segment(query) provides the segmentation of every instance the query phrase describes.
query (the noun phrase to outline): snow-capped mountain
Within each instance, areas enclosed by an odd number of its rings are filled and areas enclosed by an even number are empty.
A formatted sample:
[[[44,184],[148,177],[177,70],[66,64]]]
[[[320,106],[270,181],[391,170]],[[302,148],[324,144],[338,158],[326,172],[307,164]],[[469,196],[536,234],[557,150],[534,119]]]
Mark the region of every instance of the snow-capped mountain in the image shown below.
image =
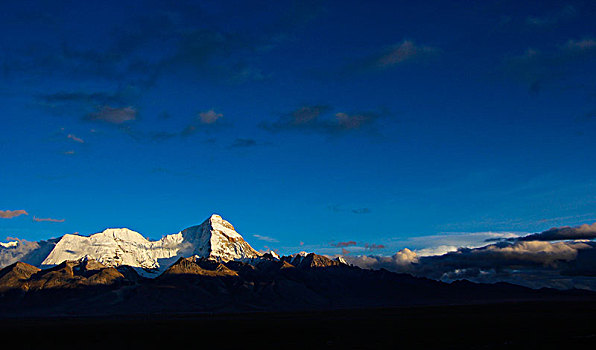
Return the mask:
[[[200,225],[190,227],[178,233],[167,235],[156,241],[150,241],[139,233],[125,228],[118,228],[108,229],[90,236],[82,236],[74,234],[67,234],[60,238],[40,264],[36,264],[42,267],[58,265],[65,261],[78,260],[85,257],[94,259],[107,266],[114,267],[124,265],[150,270],[163,271],[181,257],[195,256],[223,261],[254,258],[260,256],[235,230],[231,224],[215,213]],[[10,246],[3,245],[0,250],[0,256],[11,254],[16,255],[11,250],[19,246],[11,244]]]
[[[254,258],[261,255],[250,246],[228,221],[222,219],[221,216],[214,214],[201,225],[188,228],[177,234],[164,237],[164,239],[171,239],[175,241],[181,240],[181,254],[187,257],[192,255],[226,261],[240,259]]]
[[[9,248],[16,247],[18,245],[18,241],[10,241],[10,242],[3,243],[5,242],[0,242],[0,246],[5,248]]]
[[[92,258],[107,266],[127,265],[149,269],[159,268],[159,260],[166,259],[176,256],[181,247],[182,239],[177,239],[176,235],[168,235],[157,241],[150,241],[137,232],[124,228],[107,229],[102,232],[94,234],[88,237],[71,234],[64,235],[58,242],[54,248],[44,260],[41,265],[56,265],[68,260],[77,260],[84,257]]]

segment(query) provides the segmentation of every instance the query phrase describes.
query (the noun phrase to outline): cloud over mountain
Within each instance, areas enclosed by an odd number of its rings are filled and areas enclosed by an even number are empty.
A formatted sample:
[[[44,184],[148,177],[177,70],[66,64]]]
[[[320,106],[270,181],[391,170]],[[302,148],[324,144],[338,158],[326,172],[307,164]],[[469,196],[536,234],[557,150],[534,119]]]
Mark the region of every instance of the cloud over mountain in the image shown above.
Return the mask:
[[[418,263],[418,257],[416,253],[407,248],[405,248],[390,256],[345,256],[344,259],[349,263],[362,268],[375,269],[379,269],[383,268],[390,271],[401,272],[409,272],[414,263]]]

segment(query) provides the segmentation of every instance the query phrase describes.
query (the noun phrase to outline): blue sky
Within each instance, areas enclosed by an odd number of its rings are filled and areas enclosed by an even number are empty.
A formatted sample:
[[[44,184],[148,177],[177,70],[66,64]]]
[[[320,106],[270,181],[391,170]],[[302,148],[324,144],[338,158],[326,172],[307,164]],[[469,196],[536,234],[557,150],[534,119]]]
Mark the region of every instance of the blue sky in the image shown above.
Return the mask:
[[[88,235],[108,227],[128,227],[154,239],[201,222],[212,213],[222,214],[258,249],[339,251],[339,242],[357,242],[345,248],[391,255],[418,236],[433,236],[415,248],[424,248],[440,235],[485,232],[538,232],[552,227],[596,222],[596,161],[594,132],[596,128],[596,7],[591,1],[545,1],[409,2],[245,2],[25,1],[0,4],[0,102],[2,109],[0,116],[0,236],[36,240],[74,232]]]

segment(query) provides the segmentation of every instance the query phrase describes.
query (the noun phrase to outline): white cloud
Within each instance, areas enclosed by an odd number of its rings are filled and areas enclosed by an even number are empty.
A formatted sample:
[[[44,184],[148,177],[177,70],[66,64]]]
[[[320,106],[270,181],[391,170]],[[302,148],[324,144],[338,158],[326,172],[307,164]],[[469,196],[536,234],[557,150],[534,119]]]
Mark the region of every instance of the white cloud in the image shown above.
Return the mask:
[[[457,251],[459,247],[451,245],[442,245],[435,247],[431,248],[427,248],[416,250],[415,251],[417,255],[422,257],[427,256],[436,256],[443,255],[447,253]]]
[[[393,271],[398,271],[403,272],[409,270],[412,264],[418,262],[418,257],[416,253],[407,248],[404,248],[392,256],[389,257],[385,256],[368,256],[364,255],[356,256],[343,256],[345,260],[349,263],[362,268],[371,269],[377,269],[384,268]]]

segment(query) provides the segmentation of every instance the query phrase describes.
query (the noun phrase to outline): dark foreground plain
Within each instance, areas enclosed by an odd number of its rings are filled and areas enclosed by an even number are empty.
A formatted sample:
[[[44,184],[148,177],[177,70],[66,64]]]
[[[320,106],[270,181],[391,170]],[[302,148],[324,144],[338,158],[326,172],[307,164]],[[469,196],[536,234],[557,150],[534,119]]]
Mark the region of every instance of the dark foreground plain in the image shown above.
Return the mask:
[[[418,349],[439,348],[596,348],[596,293],[582,290],[531,289],[506,283],[480,284],[464,281],[447,283],[381,270],[365,270],[310,253],[297,261],[262,257],[252,264],[235,261],[221,262],[199,258],[181,258],[158,277],[151,279],[141,278],[130,266],[108,267],[93,260],[69,261],[45,270],[23,263],[16,263],[0,270],[0,335],[5,343],[12,342],[25,349],[81,348],[88,349],[162,349],[197,348],[222,349],[275,348],[388,349],[410,347]]]
[[[456,306],[419,307],[276,313],[253,313],[186,315],[182,314],[99,318],[16,318],[0,320],[0,335],[4,342],[15,341],[21,349],[54,348],[117,349],[160,348],[174,349],[183,347],[229,349],[274,347],[288,349],[293,348],[366,349],[415,347],[420,349],[433,348],[469,348],[478,349],[525,348],[529,349],[546,348],[596,348],[596,302],[556,302],[550,301]]]

